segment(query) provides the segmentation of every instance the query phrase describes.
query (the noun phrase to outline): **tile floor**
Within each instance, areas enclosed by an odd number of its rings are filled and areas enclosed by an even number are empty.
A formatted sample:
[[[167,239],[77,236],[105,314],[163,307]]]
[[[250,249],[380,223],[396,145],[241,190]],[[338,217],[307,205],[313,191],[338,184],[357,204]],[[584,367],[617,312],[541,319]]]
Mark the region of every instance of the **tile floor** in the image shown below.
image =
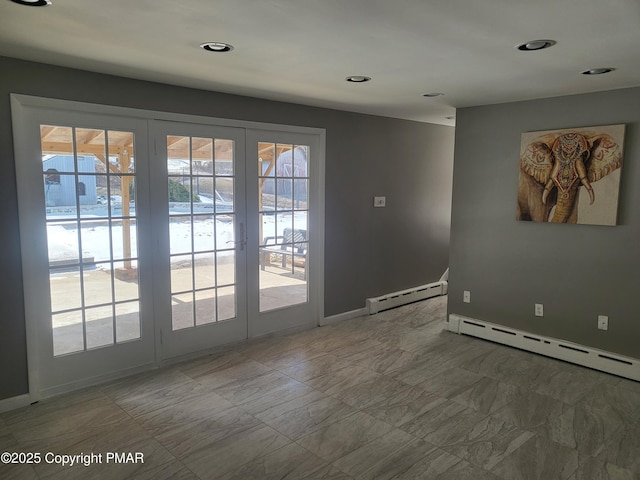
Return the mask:
[[[640,479],[640,384],[635,382],[492,343],[443,331],[447,297],[440,297],[382,313],[282,337],[253,341],[218,354],[85,390],[0,415],[0,450],[63,454],[121,452],[144,452],[144,464],[98,464],[67,467],[43,462],[34,466],[0,466],[0,479],[44,478],[77,479],[330,479],[525,480]]]

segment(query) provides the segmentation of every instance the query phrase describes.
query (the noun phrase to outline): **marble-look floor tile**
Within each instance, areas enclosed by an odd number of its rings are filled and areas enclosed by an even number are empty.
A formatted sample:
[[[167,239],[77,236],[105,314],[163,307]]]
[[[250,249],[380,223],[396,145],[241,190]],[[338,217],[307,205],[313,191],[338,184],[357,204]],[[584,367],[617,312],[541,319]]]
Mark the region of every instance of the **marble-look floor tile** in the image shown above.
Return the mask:
[[[379,344],[379,345],[348,355],[344,354],[344,358],[354,364],[363,366],[381,374],[388,374],[410,366],[423,358],[421,355],[396,348],[393,348]]]
[[[493,416],[514,425],[525,429],[538,431],[543,427],[562,414],[569,406],[561,401],[548,396],[529,391],[519,395],[506,405],[492,413]]]
[[[534,436],[519,448],[504,459],[490,471],[505,480],[532,480],[551,479],[566,480],[576,472],[578,465],[578,452],[574,449],[552,442],[541,436]]]
[[[572,448],[576,448],[580,453],[592,456],[598,455],[606,446],[612,435],[630,422],[634,423],[640,421],[640,394],[618,387],[610,387],[605,389],[596,388],[590,392],[588,396],[581,400],[548,423],[545,427],[544,431],[552,440]]]
[[[134,389],[129,395],[119,395],[115,403],[131,416],[136,417],[170,405],[182,402],[186,400],[200,396],[204,393],[208,393],[211,389],[203,386],[199,383],[184,376],[189,380],[183,381],[182,380],[158,390],[150,391],[143,391],[139,392]]]
[[[411,435],[398,429],[394,429],[388,433],[354,450],[350,453],[336,460],[333,464],[341,470],[359,480],[372,479],[392,478],[391,472],[397,473],[408,467],[417,460],[415,451],[419,451],[422,455],[435,447],[415,438]],[[419,444],[421,448],[416,448],[415,444]]]
[[[322,392],[329,395],[334,395],[351,387],[367,381],[381,378],[382,376],[364,367],[353,365],[335,371],[306,381],[305,383]]]
[[[400,426],[424,414],[435,407],[448,401],[444,398],[434,395],[417,386],[404,390],[400,391],[394,396],[372,405],[363,411],[393,426]]]
[[[197,377],[196,380],[203,385],[215,390],[231,383],[243,380],[250,379],[273,372],[273,370],[260,363],[253,360],[247,360],[242,363],[223,369]]]
[[[303,479],[305,480],[354,480],[353,478],[340,470],[329,463],[326,464],[326,465],[312,472]]]
[[[303,404],[310,402],[309,395],[314,399],[324,396],[324,394],[301,382],[291,379],[288,383],[270,391],[263,395],[245,401],[240,405],[242,409],[255,416],[261,416],[268,417],[271,413],[278,417],[282,412],[273,414],[279,410],[277,409],[285,405],[285,410],[291,410],[287,406],[304,396]]]
[[[246,357],[234,351],[226,351],[212,354],[201,358],[178,364],[175,368],[189,377],[196,380],[200,377],[215,373],[239,365],[243,364],[247,361]]]
[[[215,389],[216,394],[228,400],[236,405],[241,405],[245,403],[258,401],[262,397],[274,393],[286,394],[287,390],[301,384],[301,383],[279,372],[274,372],[251,378],[238,380]]]
[[[283,370],[289,367],[312,360],[327,354],[325,350],[318,348],[314,348],[307,345],[300,345],[281,351],[264,355],[260,355],[256,360],[268,367],[279,370]]]
[[[543,395],[547,395],[569,404],[574,404],[604,382],[604,375],[579,366],[567,365],[560,370],[552,371],[547,369],[541,374],[531,386],[532,390]]]
[[[245,431],[261,427],[263,423],[240,408],[234,407],[217,411],[204,411],[203,407],[207,404],[203,401],[199,406],[194,406],[194,410],[187,409],[180,412],[176,411],[155,411],[148,417],[140,417],[139,423],[165,446],[176,458],[181,459],[190,454]],[[196,413],[200,411],[200,416]]]
[[[243,465],[239,468],[224,476],[217,476],[222,480],[278,480],[282,479],[291,480],[302,480],[317,471],[325,469],[327,464],[321,459],[295,443],[292,443]]]
[[[93,387],[68,394],[60,395],[61,396],[41,400],[36,403],[0,414],[0,419],[6,428],[16,424],[26,422],[24,425],[36,424],[41,422],[45,422],[53,418],[78,410],[86,410],[87,405],[91,406],[95,405],[102,406],[112,403],[110,399],[99,390],[101,389]]]
[[[268,426],[260,425],[253,428],[241,431],[217,441],[196,449],[181,459],[185,466],[201,478],[211,478],[212,472],[219,478],[224,476],[255,460],[279,449],[291,443],[286,437]]]
[[[580,463],[575,473],[569,480],[639,480],[640,474],[630,469],[627,469],[614,463],[609,462],[603,455],[595,457],[586,457]]]
[[[68,442],[78,442],[85,438],[91,438],[95,433],[130,421],[130,417],[120,408],[104,397],[92,401],[88,403],[66,408],[62,407],[57,412],[51,411],[44,415],[36,415],[32,418],[24,418],[18,423],[9,424],[12,435],[22,448],[33,451],[43,451],[49,446],[64,439]]]
[[[469,428],[476,424],[487,416],[477,412],[470,408],[453,401],[445,399],[419,415],[415,416],[410,420],[400,425],[401,429],[419,438],[423,438],[434,432],[446,433],[453,427],[457,427],[457,430],[463,430]]]
[[[606,445],[601,455],[604,460],[634,472],[640,479],[640,422],[630,423],[619,430],[607,440]]]
[[[388,401],[401,394],[406,390],[411,389],[412,387],[390,377],[376,375],[375,377],[347,388],[341,389],[335,392],[333,396],[339,399],[352,407],[360,409],[365,409],[370,406]]]
[[[482,379],[474,383],[467,388],[460,391],[450,398],[477,411],[484,413],[491,413],[501,408],[522,395],[526,395],[522,388],[484,376]]]
[[[136,478],[151,469],[157,468],[176,460],[166,448],[141,427],[133,422],[126,422],[106,430],[96,431],[91,437],[85,438],[75,444],[69,444],[65,441],[55,441],[49,445],[46,451],[63,454],[69,454],[81,452],[91,452],[104,454],[102,463],[93,463],[88,466],[78,465],[74,467],[64,466],[59,464],[43,462],[34,468],[41,479],[64,480],[70,480],[92,478]],[[122,463],[108,462],[105,454],[112,451],[123,452],[137,452],[143,455],[143,462]]]
[[[176,460],[165,464],[150,468],[135,473],[135,480],[199,480],[197,476],[187,468],[180,462]]]
[[[379,479],[407,480],[440,479],[449,472],[456,471],[457,466],[466,462],[451,454],[422,441],[411,444],[402,451],[397,463],[389,463],[386,468],[379,471],[380,474]]]
[[[174,388],[183,383],[192,383],[193,380],[175,368],[168,368],[154,371],[147,372],[115,381],[101,387],[101,391],[111,399],[116,402],[121,400],[139,396],[149,395],[161,390],[170,389]]]
[[[31,465],[13,464],[5,464],[0,466],[0,480],[39,480],[39,478],[33,467]]]
[[[283,373],[299,381],[306,382],[315,378],[323,376],[349,366],[349,362],[337,356],[328,354],[314,358],[306,362],[300,363],[290,367],[279,370]]]
[[[263,422],[294,440],[339,421],[355,413],[356,410],[344,403],[332,397],[316,393],[304,396],[257,415]]]
[[[437,444],[445,450],[466,460],[470,463],[484,469],[489,470],[518,449],[536,435],[532,432],[524,430],[501,421],[491,416],[488,416],[474,425],[464,422],[455,425],[449,430],[437,430],[424,437],[426,441]]]
[[[462,392],[467,391],[470,387],[479,382],[484,378],[482,375],[457,367],[452,367],[434,376],[433,376],[417,384],[425,390],[436,395],[447,398],[452,398]]]
[[[482,354],[475,358],[469,359],[462,363],[462,367],[487,377],[493,378],[502,382],[522,387],[528,387],[540,377],[544,371],[543,367],[519,355],[513,353],[516,351],[507,347],[493,350],[486,354]]]
[[[402,382],[412,385],[419,385],[431,378],[441,375],[455,366],[451,359],[437,355],[424,355],[418,360],[408,365],[389,374],[391,376]]]
[[[297,440],[297,443],[327,461],[332,462],[346,455],[368,443],[390,432],[394,428],[362,412],[358,412],[311,433]]]

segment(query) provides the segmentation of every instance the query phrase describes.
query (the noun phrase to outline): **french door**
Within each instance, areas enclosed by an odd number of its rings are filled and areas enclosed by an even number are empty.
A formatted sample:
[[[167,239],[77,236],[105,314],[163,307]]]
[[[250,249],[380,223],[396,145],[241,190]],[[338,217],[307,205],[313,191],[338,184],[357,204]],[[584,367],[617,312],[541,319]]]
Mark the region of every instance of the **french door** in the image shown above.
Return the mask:
[[[101,107],[45,108],[12,100],[13,109],[28,350],[30,391],[34,400],[119,375],[145,369],[169,359],[285,329],[316,325],[322,314],[322,134],[293,128],[273,130],[215,124],[200,117],[172,119],[170,115],[107,107],[97,114],[86,111]]]
[[[157,252],[155,265],[157,320],[161,335],[161,358],[169,358],[198,351],[218,345],[239,341],[247,338],[245,157],[244,129],[237,128],[154,120],[151,128],[155,153],[151,171],[153,204],[157,206],[153,211]]]

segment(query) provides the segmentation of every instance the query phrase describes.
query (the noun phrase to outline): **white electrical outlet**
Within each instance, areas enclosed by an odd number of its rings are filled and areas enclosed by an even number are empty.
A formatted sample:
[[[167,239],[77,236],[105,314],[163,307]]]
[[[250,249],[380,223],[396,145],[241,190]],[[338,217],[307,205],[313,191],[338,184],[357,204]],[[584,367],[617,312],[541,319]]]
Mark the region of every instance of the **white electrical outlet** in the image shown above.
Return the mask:
[[[374,207],[385,207],[386,205],[386,197],[382,196],[377,196],[375,197],[374,198]]]
[[[543,304],[535,304],[535,316],[537,316],[542,317],[544,314],[543,308]]]
[[[603,315],[599,315],[598,318],[598,329],[603,330],[608,330],[608,316]]]
[[[470,291],[464,291],[463,295],[463,299],[464,303],[470,303]]]

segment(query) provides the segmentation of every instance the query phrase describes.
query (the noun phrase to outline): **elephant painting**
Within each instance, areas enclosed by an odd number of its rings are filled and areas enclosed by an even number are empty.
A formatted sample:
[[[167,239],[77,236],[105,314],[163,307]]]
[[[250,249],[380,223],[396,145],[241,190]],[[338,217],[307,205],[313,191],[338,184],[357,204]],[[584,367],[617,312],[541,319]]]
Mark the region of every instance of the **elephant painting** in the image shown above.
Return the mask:
[[[526,221],[564,223],[584,223],[608,225],[615,225],[616,221],[619,183],[619,174],[608,177],[607,187],[597,197],[593,184],[620,169],[622,164],[622,145],[624,133],[624,125],[574,129],[545,132],[535,132],[523,134],[520,161],[520,170],[517,209],[517,219]],[[578,210],[590,210],[596,201],[599,208],[593,210],[599,214],[583,222]],[[580,190],[587,191],[589,203],[579,202]]]

